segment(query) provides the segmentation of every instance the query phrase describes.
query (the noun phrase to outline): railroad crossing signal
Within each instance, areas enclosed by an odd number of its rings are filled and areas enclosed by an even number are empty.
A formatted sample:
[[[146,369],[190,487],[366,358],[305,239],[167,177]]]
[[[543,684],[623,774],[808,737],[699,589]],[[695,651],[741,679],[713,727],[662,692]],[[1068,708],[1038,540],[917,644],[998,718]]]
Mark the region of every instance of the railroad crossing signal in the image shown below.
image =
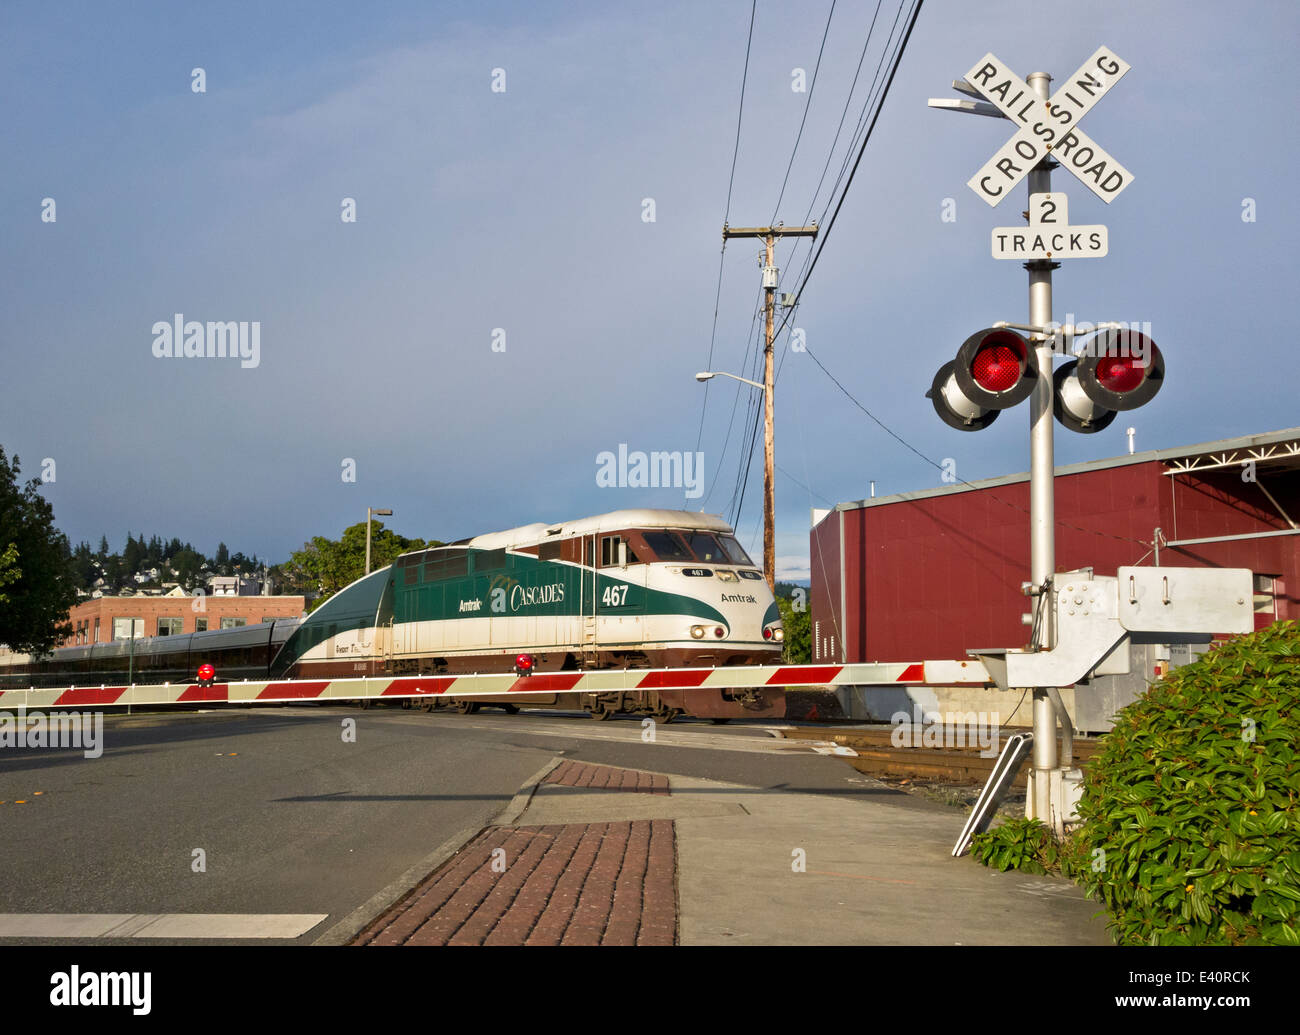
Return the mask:
[[[990,52],[966,74],[965,80],[1020,128],[967,184],[991,206],[996,206],[1043,158],[1051,156],[1074,175],[1107,204],[1132,182],[1133,175],[1078,127],[1078,122],[1128,71],[1130,66],[1103,45],[1047,100],[1042,99],[1021,79]]]
[[[1029,260],[1054,260],[1067,258],[1104,257],[1108,252],[1108,228],[1102,224],[1070,226],[1068,222],[1068,200],[1064,192],[1053,192],[1031,194],[1029,201],[1029,227],[997,227],[992,230],[992,255],[994,259]]]
[[[958,430],[973,431],[988,427],[1003,409],[1020,403],[1031,394],[1037,382],[1038,372],[1032,360],[1032,351],[1024,337],[1008,329],[988,328],[969,336],[959,349],[956,359],[940,367],[927,394],[941,419]]]
[[[1118,411],[1134,409],[1151,400],[1164,382],[1164,360],[1156,344],[1144,334],[1119,327],[1109,327],[1084,343],[1079,357],[1063,365],[1053,375],[1053,413],[1060,423],[1071,430],[1088,435],[1109,426]],[[974,333],[962,344],[955,359],[940,367],[927,394],[940,418],[951,427],[967,432],[987,428],[1002,411],[1030,397],[1040,376],[1030,342],[1008,327],[992,327]],[[1061,328],[1056,334],[1073,336],[1073,328]]]

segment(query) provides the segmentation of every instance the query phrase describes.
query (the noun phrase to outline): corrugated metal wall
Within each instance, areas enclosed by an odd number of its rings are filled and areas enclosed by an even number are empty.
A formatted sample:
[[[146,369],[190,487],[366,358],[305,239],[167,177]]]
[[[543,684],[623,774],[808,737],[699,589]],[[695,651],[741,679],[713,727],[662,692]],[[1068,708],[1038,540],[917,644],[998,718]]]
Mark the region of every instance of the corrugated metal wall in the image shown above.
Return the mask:
[[[1017,646],[1026,642],[1027,630],[1019,618],[1028,605],[1018,588],[1029,574],[1028,481],[913,500],[886,499],[872,505],[833,512],[812,531],[812,615],[816,660],[863,662],[963,658],[968,648]],[[1074,473],[1056,478],[1057,570],[1093,566],[1098,574],[1113,575],[1119,566],[1137,563],[1148,553],[1156,526],[1170,540],[1274,530],[1287,527],[1255,482],[1243,481],[1237,469],[1171,477],[1162,462],[1150,461]],[[1300,535],[1162,549],[1162,564],[1245,567],[1276,578],[1276,617],[1300,617]],[[1261,467],[1258,475],[1292,518],[1300,512],[1300,471],[1272,475]],[[841,560],[845,573],[842,611],[840,581]],[[835,635],[837,650],[829,654],[830,636]]]

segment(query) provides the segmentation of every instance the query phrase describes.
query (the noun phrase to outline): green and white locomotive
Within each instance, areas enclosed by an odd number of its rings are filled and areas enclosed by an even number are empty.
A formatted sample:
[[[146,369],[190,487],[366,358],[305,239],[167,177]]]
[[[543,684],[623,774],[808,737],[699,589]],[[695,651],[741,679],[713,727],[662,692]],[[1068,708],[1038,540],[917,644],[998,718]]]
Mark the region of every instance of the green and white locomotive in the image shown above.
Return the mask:
[[[403,555],[390,566],[362,578],[325,603],[295,630],[273,662],[271,677],[312,678],[377,675],[494,673],[512,671],[522,653],[537,673],[612,668],[711,667],[779,663],[783,634],[777,605],[765,579],[720,517],[683,511],[636,508],[553,525],[538,523]],[[702,692],[691,692],[689,711],[722,717],[741,713],[772,717],[784,710],[779,692],[722,692],[715,713]],[[688,707],[678,692],[667,692],[635,709],[662,712]],[[619,701],[602,710],[626,710],[630,702]]]

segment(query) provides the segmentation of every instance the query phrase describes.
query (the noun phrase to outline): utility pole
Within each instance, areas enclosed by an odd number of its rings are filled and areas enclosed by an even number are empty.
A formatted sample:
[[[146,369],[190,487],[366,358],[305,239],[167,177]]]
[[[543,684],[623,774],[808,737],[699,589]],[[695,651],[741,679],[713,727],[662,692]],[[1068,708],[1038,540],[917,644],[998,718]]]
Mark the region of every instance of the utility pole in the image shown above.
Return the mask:
[[[778,237],[816,237],[819,229],[815,223],[807,227],[787,228],[782,225],[733,229],[724,224],[723,241],[733,238],[761,238],[765,240],[766,258],[763,273],[763,285],[765,293],[765,339],[764,384],[765,428],[764,443],[764,556],[763,564],[769,587],[775,591],[774,441],[774,376],[775,298],[779,271],[775,264],[775,242]]]

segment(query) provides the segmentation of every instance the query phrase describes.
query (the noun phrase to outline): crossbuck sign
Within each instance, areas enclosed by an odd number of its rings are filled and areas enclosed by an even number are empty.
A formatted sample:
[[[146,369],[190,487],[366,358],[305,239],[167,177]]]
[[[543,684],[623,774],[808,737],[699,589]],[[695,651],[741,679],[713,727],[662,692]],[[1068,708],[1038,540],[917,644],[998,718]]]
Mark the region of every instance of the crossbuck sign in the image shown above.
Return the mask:
[[[995,206],[1045,157],[1052,156],[1104,201],[1109,202],[1129,185],[1133,175],[1078,127],[1079,121],[1131,67],[1106,47],[1101,47],[1046,102],[990,52],[965,75],[965,79],[1020,128],[967,184],[991,206]]]

